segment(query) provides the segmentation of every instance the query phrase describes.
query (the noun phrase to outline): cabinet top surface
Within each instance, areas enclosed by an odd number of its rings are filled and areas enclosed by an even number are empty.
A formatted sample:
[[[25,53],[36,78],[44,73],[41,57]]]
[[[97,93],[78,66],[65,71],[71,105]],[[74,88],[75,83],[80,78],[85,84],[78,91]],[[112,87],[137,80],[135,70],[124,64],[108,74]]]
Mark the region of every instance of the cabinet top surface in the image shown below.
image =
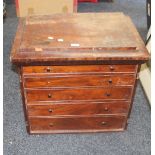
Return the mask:
[[[141,38],[132,22],[128,16],[126,16],[122,13],[77,13],[75,14],[59,14],[48,16],[44,16],[28,17],[25,19],[20,19],[19,24],[14,42],[11,53],[11,59],[13,63],[19,63],[43,62],[66,61],[91,61],[100,60],[104,61],[113,60],[129,60],[144,61],[148,60],[149,56],[144,44]]]

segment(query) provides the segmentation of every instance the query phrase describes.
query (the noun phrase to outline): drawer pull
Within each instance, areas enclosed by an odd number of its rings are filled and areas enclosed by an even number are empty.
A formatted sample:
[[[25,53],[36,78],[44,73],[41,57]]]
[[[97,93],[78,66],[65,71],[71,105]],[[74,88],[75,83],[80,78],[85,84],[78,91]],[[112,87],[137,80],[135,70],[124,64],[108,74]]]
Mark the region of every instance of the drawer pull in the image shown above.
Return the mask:
[[[108,81],[111,85],[112,83],[112,79],[109,79],[109,81]]]
[[[46,70],[47,72],[51,72],[51,68],[49,67],[47,67]]]
[[[55,125],[52,123],[50,123],[49,126],[52,127]]]
[[[48,84],[52,83],[48,81],[47,84]]]
[[[115,68],[112,66],[110,66],[110,70],[113,71],[114,71]]]
[[[104,111],[108,111],[109,110],[107,106],[106,108],[105,106]]]
[[[102,124],[103,126],[108,124],[106,123],[108,122],[101,122],[101,126]]]
[[[48,110],[51,114],[53,111],[52,109],[48,109]]]
[[[112,95],[110,93],[106,93],[106,96],[109,97]]]
[[[52,94],[48,94],[48,98],[52,98]]]

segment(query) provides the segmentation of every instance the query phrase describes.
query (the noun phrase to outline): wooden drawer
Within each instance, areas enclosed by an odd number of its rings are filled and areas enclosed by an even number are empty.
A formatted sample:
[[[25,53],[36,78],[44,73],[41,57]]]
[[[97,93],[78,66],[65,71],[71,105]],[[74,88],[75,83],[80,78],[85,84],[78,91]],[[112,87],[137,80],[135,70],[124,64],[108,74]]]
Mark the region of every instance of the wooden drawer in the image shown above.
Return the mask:
[[[61,74],[80,74],[85,73],[89,74],[94,73],[117,73],[121,72],[128,73],[135,73],[137,68],[136,65],[83,65],[79,66],[33,66],[23,67],[23,74],[32,74],[41,73],[45,73],[56,74],[54,73]]]
[[[50,87],[73,87],[90,86],[109,86],[126,85],[133,85],[135,80],[135,75],[129,74],[125,74],[121,75],[90,75],[92,76],[84,75],[79,75],[71,76],[73,75],[63,76],[59,76],[41,77],[43,76],[37,77],[28,77],[24,78],[24,86],[25,88],[29,88]]]
[[[40,117],[40,118],[35,117],[31,117],[29,118],[30,128],[30,133],[52,133],[77,132],[82,132],[109,131],[116,131],[123,130],[125,126],[125,123],[126,117],[122,116],[109,116],[99,117],[95,116],[97,117],[67,117],[69,118],[62,117],[48,118],[44,118]]]
[[[26,94],[27,102],[36,101],[50,101],[69,100],[97,100],[108,99],[108,100],[115,99],[123,99],[127,100],[131,98],[132,91],[132,87],[113,87],[109,88],[84,88],[66,89],[32,89],[34,90],[29,89],[25,90],[26,92]]]
[[[123,102],[117,101],[119,102],[114,102],[96,103],[60,103],[48,104],[48,106],[45,102],[45,105],[27,105],[28,115],[31,116],[47,116],[64,115],[84,115],[101,114],[122,114],[127,115],[129,107],[129,102]]]

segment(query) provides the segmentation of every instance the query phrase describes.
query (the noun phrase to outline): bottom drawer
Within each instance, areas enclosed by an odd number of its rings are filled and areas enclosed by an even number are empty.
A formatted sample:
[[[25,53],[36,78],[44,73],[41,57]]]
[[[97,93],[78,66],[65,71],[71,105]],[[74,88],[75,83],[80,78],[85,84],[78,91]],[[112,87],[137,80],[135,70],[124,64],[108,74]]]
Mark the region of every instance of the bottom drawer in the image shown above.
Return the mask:
[[[125,127],[126,121],[126,117],[124,116],[103,116],[105,117],[98,116],[94,116],[96,117],[73,117],[75,118],[65,117],[48,118],[30,117],[29,119],[30,129],[30,133],[65,133],[84,132],[93,132],[112,131],[122,131]]]

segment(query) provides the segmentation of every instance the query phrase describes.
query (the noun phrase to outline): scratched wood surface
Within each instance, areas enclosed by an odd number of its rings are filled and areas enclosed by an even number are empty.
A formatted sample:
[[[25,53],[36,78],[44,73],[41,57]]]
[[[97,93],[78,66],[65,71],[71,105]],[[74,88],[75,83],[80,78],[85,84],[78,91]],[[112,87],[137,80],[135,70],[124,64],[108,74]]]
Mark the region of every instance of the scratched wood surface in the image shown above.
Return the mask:
[[[20,72],[20,80],[26,124],[28,133],[61,133],[92,132],[115,131],[123,131],[127,126],[127,120],[130,115],[133,101],[140,64],[145,62],[149,59],[149,55],[141,38],[129,17],[121,13],[79,13],[75,14],[70,14],[62,15],[59,14],[48,16],[29,17],[25,19],[20,19],[10,58],[13,63],[16,64]]]
[[[29,120],[31,124],[30,128],[31,128],[30,132],[33,133],[60,133],[85,132],[90,132],[117,131],[121,131],[123,130],[125,125],[125,121],[126,117],[124,116],[103,116],[105,117],[98,116],[92,117],[88,116],[86,117],[82,117],[66,118],[62,117],[54,118],[40,118],[30,117]]]
[[[104,60],[133,60],[144,61],[148,60],[149,56],[144,44],[141,38],[132,22],[130,18],[122,13],[78,13],[74,14],[61,15],[59,14],[48,16],[43,16],[29,17],[20,20],[16,35],[12,49],[11,56],[11,61],[18,64],[36,62],[54,62],[59,60],[62,61],[67,61]]]
[[[20,49],[31,48],[29,49],[38,48],[38,49],[45,48],[49,49],[58,48],[94,48],[99,47],[109,49],[113,48],[116,49],[125,47],[131,49],[136,49],[137,45],[137,42],[135,42],[134,35],[130,28],[127,32],[128,27],[128,23],[124,18],[123,14],[108,14],[99,14],[96,19],[96,14],[79,14],[75,15],[69,15],[62,17],[59,15],[49,18],[42,17],[34,18],[28,18],[25,23],[26,27],[25,27],[23,35],[23,40]]]

